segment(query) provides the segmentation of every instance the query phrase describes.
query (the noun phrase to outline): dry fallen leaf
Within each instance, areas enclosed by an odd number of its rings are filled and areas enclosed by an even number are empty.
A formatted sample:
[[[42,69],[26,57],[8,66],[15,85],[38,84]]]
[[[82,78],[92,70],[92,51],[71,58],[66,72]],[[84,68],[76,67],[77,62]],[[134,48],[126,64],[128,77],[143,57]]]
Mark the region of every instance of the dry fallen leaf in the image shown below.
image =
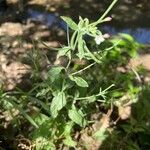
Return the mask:
[[[86,148],[86,149],[91,150],[98,150],[102,142],[100,141],[95,140],[91,135],[90,137],[87,133],[83,133],[81,137],[81,140],[83,144]]]

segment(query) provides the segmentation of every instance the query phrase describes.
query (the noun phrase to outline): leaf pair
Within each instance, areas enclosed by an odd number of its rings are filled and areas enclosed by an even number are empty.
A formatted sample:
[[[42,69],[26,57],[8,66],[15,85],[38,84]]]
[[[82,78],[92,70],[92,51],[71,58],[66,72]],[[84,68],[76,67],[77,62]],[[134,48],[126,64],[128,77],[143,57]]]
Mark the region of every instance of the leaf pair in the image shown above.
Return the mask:
[[[70,119],[74,122],[82,127],[85,127],[87,125],[87,121],[84,116],[83,112],[81,110],[77,110],[77,108],[73,105],[71,109],[69,110],[68,114]]]
[[[72,30],[77,30],[78,28],[78,26],[71,18],[63,16],[61,18],[63,19]]]

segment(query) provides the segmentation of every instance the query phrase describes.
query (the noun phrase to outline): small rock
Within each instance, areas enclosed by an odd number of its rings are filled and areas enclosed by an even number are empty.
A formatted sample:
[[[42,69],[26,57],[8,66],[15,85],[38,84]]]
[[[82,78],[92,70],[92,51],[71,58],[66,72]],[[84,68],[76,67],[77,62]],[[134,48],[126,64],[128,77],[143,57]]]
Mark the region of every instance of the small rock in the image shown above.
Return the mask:
[[[8,23],[3,23],[0,27],[0,36],[7,36],[5,35],[10,36],[14,36],[23,35],[23,27],[20,23],[16,23],[6,22]]]

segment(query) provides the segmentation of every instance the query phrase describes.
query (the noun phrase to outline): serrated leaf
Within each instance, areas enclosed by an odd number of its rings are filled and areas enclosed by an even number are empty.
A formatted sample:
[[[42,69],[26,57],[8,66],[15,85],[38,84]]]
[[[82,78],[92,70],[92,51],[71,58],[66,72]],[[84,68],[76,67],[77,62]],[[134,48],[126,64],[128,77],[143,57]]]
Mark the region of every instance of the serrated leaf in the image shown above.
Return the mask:
[[[54,83],[55,79],[57,79],[57,78],[61,72],[64,68],[61,66],[56,66],[58,67],[54,67],[49,70],[48,75],[48,76],[51,80],[52,83],[53,81]]]
[[[55,96],[52,100],[50,109],[52,117],[55,118],[57,117],[58,113],[66,104],[66,100],[65,93],[63,92],[59,92],[57,96]]]
[[[74,122],[82,127],[85,127],[87,123],[87,121],[85,119],[83,114],[81,110],[77,110],[75,106],[73,106],[72,109],[69,110],[68,114],[70,119]]]
[[[61,17],[67,24],[72,30],[77,30],[78,29],[78,25],[70,18],[69,17],[61,16]]]
[[[72,77],[71,75],[70,79],[75,82],[78,86],[83,87],[88,87],[89,85],[88,84],[83,78],[79,77]]]

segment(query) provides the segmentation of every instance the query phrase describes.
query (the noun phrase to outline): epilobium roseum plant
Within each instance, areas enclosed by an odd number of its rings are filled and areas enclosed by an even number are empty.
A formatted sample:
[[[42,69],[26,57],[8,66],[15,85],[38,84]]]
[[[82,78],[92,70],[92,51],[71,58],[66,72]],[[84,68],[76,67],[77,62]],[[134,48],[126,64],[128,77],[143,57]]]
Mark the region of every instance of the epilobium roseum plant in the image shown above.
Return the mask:
[[[90,36],[95,40],[95,44],[100,45],[108,36],[108,34],[104,34],[99,30],[98,25],[107,21],[111,21],[111,17],[105,17],[108,13],[117,1],[118,0],[114,0],[104,14],[96,21],[92,23],[86,18],[79,17],[79,22],[75,23],[71,18],[67,17],[61,17],[67,24],[67,25],[73,32],[70,39],[69,33],[69,29],[67,33],[67,37],[68,45],[62,47],[57,49],[58,50],[57,59],[65,56],[66,59],[68,59],[68,63],[66,67],[62,66],[52,66],[48,72],[47,79],[43,83],[45,87],[42,87],[42,90],[35,96],[40,99],[42,96],[49,95],[46,101],[51,101],[46,105],[40,100],[40,105],[51,115],[51,119],[48,121],[53,131],[50,132],[51,142],[54,143],[56,142],[55,136],[57,135],[57,138],[64,138],[63,143],[69,146],[75,147],[77,143],[73,141],[71,136],[72,128],[75,124],[81,127],[86,127],[89,123],[87,113],[86,111],[89,109],[87,106],[95,102],[106,103],[106,99],[107,99],[106,95],[109,89],[115,85],[111,83],[111,85],[105,89],[101,89],[100,84],[96,94],[91,91],[93,85],[89,84],[91,83],[87,81],[89,74],[85,75],[84,71],[86,71],[91,67],[97,64],[101,64],[103,55],[100,51],[94,51],[89,49],[87,42],[86,44],[85,36]],[[86,61],[85,65],[80,69],[70,66],[72,61],[76,59]],[[50,106],[50,111],[48,110]]]
[[[83,127],[87,126],[87,122],[84,117],[84,113],[79,109],[76,107],[76,103],[78,103],[78,100],[86,100],[93,99],[92,102],[96,101],[100,98],[98,97],[103,97],[102,103],[103,102],[105,102],[105,95],[107,91],[109,89],[115,85],[112,85],[102,92],[101,87],[99,93],[95,95],[89,95],[85,97],[80,97],[80,91],[76,90],[77,91],[73,90],[75,89],[74,85],[80,88],[80,87],[84,88],[88,88],[89,86],[88,82],[82,77],[82,72],[96,64],[98,64],[102,63],[101,61],[102,57],[103,56],[99,55],[100,51],[95,51],[97,52],[92,51],[88,48],[87,44],[84,38],[87,35],[94,38],[97,45],[101,44],[105,39],[103,38],[107,35],[103,35],[101,31],[98,29],[97,25],[98,25],[104,22],[112,20],[111,19],[111,17],[105,17],[110,10],[117,1],[118,0],[114,0],[112,3],[103,15],[96,22],[90,23],[90,22],[87,18],[83,19],[80,15],[79,19],[79,23],[78,24],[74,22],[71,18],[67,17],[61,17],[67,24],[69,28],[73,30],[73,33],[70,40],[68,32],[67,35],[68,45],[58,49],[58,53],[57,58],[64,56],[68,57],[68,63],[66,67],[66,68],[58,66],[51,69],[50,68],[49,75],[48,75],[50,79],[52,84],[54,83],[56,87],[55,81],[59,80],[59,78],[62,83],[61,84],[61,88],[52,89],[53,97],[50,108],[52,117],[55,118],[59,115],[59,111],[66,106],[70,99],[71,108],[69,108],[68,115],[71,120],[77,124]],[[84,59],[85,60],[93,60],[93,63],[92,63],[85,67],[80,70],[78,70],[75,72],[70,71],[70,65],[71,61],[76,58],[80,60]],[[68,94],[68,90],[69,90],[72,89],[72,91],[75,95],[74,96],[70,95],[70,97]],[[66,73],[61,73],[64,71]],[[68,98],[69,97],[69,100],[67,100]]]
[[[86,36],[90,36],[94,43],[97,47],[102,45],[105,40],[109,37],[109,34],[101,32],[98,27],[99,24],[109,21],[111,21],[112,17],[105,17],[108,13],[117,1],[118,0],[114,0],[103,15],[95,22],[91,22],[86,18],[79,17],[79,23],[74,22],[71,18],[67,17],[61,17],[67,24],[68,28],[73,31],[70,37],[69,29],[67,33],[67,38],[68,44],[57,49],[58,51],[57,55],[57,59],[61,57],[65,57],[68,61],[66,66],[57,65],[53,65],[48,68],[47,78],[40,83],[35,86],[32,90],[27,93],[21,93],[24,95],[19,98],[25,102],[27,101],[34,102],[40,111],[33,118],[26,114],[26,112],[22,109],[22,103],[19,108],[15,102],[11,99],[10,103],[18,108],[22,113],[30,122],[36,129],[32,136],[35,142],[37,150],[46,149],[46,150],[53,149],[57,149],[56,146],[59,141],[63,141],[64,144],[71,147],[76,147],[77,143],[73,140],[72,135],[74,131],[73,125],[77,127],[77,129],[81,129],[87,126],[91,123],[91,119],[92,113],[100,112],[99,107],[102,103],[103,107],[106,104],[111,105],[111,98],[107,98],[108,90],[114,86],[114,80],[107,78],[109,80],[105,86],[102,86],[103,81],[105,83],[106,77],[105,79],[106,74],[111,77],[106,68],[108,67],[107,62],[111,62],[111,58],[102,60],[108,50],[113,50],[109,55],[116,58],[120,56],[119,47],[115,52],[113,48],[118,44],[121,46],[126,42],[122,41],[118,43],[118,39],[113,41],[111,47],[103,50],[91,48],[86,40]],[[95,77],[96,66],[103,70],[100,75],[96,74],[99,77]],[[75,64],[73,67],[72,64],[75,60],[80,61],[84,61],[86,62],[82,65]],[[130,85],[127,89],[131,88],[133,92],[138,91]],[[104,133],[104,129],[103,132],[99,131],[94,135],[100,135]],[[93,70],[89,71],[91,67]],[[124,60],[123,57],[120,59]],[[118,92],[116,95],[118,96]]]

